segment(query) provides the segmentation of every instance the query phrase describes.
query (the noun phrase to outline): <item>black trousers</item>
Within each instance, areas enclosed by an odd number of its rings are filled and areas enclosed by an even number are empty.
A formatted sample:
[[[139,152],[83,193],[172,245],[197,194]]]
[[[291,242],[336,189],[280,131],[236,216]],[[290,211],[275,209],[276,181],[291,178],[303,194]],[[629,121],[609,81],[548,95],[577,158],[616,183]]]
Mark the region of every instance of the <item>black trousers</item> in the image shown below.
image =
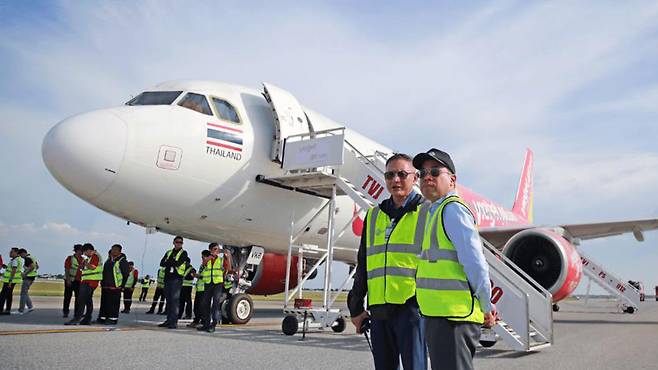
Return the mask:
[[[120,305],[121,301],[121,290],[103,287],[101,291],[101,300],[100,305],[99,314],[98,318],[102,320],[118,321]]]
[[[183,279],[176,277],[172,277],[168,278],[165,278],[165,285],[164,289],[165,293],[167,318],[166,322],[170,324],[177,324],[179,303]]]
[[[134,289],[132,288],[125,288],[123,292],[124,306],[124,310],[129,312],[132,304],[132,300]]]
[[[158,287],[157,287],[155,291],[153,299],[151,309],[149,310],[154,311],[156,306],[157,305],[159,300],[159,304],[158,313],[160,313],[163,311],[163,307],[165,302],[164,288]]]
[[[142,287],[141,292],[139,297],[139,301],[142,302],[142,301],[146,301],[146,299],[148,292],[149,289],[147,288]]]
[[[65,281],[64,297],[63,306],[63,313],[68,315],[71,309],[69,309],[72,296],[75,295],[74,309],[75,311],[75,306],[78,299],[80,285],[80,281],[71,281],[71,285],[67,286]]]
[[[75,304],[74,319],[80,319],[84,316],[84,321],[91,321],[93,310],[93,295],[95,288],[93,288],[87,284],[81,283],[79,288],[78,295],[76,298]]]
[[[193,309],[194,313],[194,317],[193,321],[194,323],[198,323],[202,321],[203,311],[202,306],[203,302],[203,298],[205,293],[203,290],[202,292],[196,291],[194,301],[194,307]]]
[[[226,292],[223,283],[214,284],[205,284],[203,311],[203,320],[202,322],[204,326],[215,326],[220,319],[221,321],[221,305],[226,297]],[[212,323],[210,322],[212,317]]]
[[[6,301],[6,307],[5,312],[10,312],[12,304],[13,296],[13,290],[16,284],[14,283],[4,283],[1,291],[0,292],[0,310],[1,312],[4,306]]]
[[[179,319],[183,317],[183,311],[186,317],[192,317],[192,299],[191,295],[193,286],[183,286],[180,293],[178,317]]]
[[[432,370],[473,370],[473,358],[480,335],[480,324],[465,322],[451,321],[444,318],[436,317],[424,317],[427,346]]]

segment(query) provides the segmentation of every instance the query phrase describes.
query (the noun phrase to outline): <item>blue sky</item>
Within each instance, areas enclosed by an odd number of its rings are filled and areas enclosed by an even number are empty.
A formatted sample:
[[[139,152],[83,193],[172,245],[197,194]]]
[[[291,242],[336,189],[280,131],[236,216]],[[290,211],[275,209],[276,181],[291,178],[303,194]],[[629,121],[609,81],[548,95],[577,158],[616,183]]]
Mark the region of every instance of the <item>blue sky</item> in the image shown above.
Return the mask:
[[[16,243],[41,256],[43,271],[58,272],[64,256],[73,243],[89,240],[102,247],[120,241],[129,256],[140,264],[145,243],[143,230],[98,210],[65,191],[48,173],[40,157],[42,136],[57,122],[79,112],[118,105],[148,87],[165,80],[193,78],[218,80],[256,87],[265,80],[293,92],[303,104],[398,150],[414,153],[435,146],[453,153],[462,183],[508,207],[512,203],[525,147],[535,150],[535,219],[538,224],[572,223],[658,217],[658,151],[655,143],[658,138],[658,6],[642,2],[514,2],[404,2],[327,2],[295,4],[282,2],[104,2],[0,2],[0,148],[1,160],[0,254]],[[652,231],[640,245],[630,235],[583,243],[583,250],[624,278],[643,279],[648,287],[658,284],[658,278],[652,272],[658,259],[658,236]],[[144,264],[150,274],[172,237],[158,234],[150,236]],[[188,242],[188,249],[199,250],[203,245]]]

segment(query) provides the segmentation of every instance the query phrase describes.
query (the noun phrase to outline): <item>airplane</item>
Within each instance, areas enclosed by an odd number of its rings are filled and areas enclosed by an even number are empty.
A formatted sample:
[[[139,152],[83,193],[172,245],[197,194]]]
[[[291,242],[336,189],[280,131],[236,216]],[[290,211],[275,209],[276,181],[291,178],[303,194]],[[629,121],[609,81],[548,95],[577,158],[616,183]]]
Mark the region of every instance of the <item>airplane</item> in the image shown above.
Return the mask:
[[[41,157],[53,177],[69,191],[98,208],[133,223],[167,233],[205,242],[220,242],[245,258],[256,245],[265,249],[260,263],[242,276],[247,283],[242,292],[234,297],[233,321],[241,324],[250,320],[253,309],[249,294],[259,295],[280,293],[284,290],[291,225],[307,225],[296,243],[321,246],[326,240],[328,215],[314,216],[328,201],[321,193],[294,188],[280,181],[288,172],[282,167],[286,141],[300,135],[313,135],[341,129],[352,153],[369,153],[371,164],[392,155],[392,150],[300,104],[292,94],[271,84],[264,83],[264,91],[213,81],[182,80],[161,83],[130,99],[125,105],[78,114],[63,120],[52,127],[43,140]],[[632,232],[638,241],[644,240],[641,232],[658,228],[658,219],[598,223],[533,226],[533,153],[528,149],[513,207],[509,210],[461,185],[457,189],[476,218],[481,235],[551,293],[555,303],[571,295],[582,277],[582,264],[576,246],[580,241]],[[336,196],[335,215],[336,224],[353,226],[335,240],[334,259],[354,266],[363,224],[363,210],[350,196]],[[374,204],[388,197],[383,181],[351,161],[346,161],[340,173],[350,178],[356,189]],[[297,256],[292,256],[291,277],[297,274]],[[313,262],[313,256],[305,253],[304,262]]]

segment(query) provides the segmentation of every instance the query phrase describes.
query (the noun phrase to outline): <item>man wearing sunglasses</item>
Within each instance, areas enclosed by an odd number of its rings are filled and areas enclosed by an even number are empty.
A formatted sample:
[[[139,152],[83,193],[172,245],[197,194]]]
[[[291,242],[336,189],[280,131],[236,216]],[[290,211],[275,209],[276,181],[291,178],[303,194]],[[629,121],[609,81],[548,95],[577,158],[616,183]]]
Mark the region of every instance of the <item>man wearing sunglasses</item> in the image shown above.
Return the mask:
[[[491,302],[491,290],[488,266],[482,251],[482,245],[473,216],[464,202],[457,194],[455,168],[454,164],[448,153],[433,148],[414,157],[413,164],[419,171],[421,193],[431,202],[416,278],[416,295],[421,313],[424,317],[426,340],[432,368],[451,369],[473,369],[472,360],[480,334],[480,326],[492,327],[496,320],[496,308]]]
[[[189,259],[187,253],[183,248],[183,238],[180,236],[176,236],[173,241],[173,248],[166,252],[160,262],[160,266],[165,268],[164,285],[164,289],[167,319],[157,326],[173,329],[177,328],[178,315],[180,295],[183,279],[186,267],[185,261]]]
[[[427,356],[422,323],[415,296],[415,275],[427,211],[427,207],[421,207],[423,200],[422,196],[414,191],[414,186],[417,176],[410,157],[405,154],[395,154],[387,160],[385,176],[386,187],[391,196],[376,207],[370,209],[364,220],[365,227],[362,234],[358,255],[358,263],[353,285],[348,297],[348,303],[353,323],[360,334],[362,329],[362,323],[369,318],[371,322],[372,349],[376,370],[398,369],[401,360],[404,369],[414,370],[427,368]],[[364,310],[364,299],[367,293],[368,299],[367,305],[370,312]]]

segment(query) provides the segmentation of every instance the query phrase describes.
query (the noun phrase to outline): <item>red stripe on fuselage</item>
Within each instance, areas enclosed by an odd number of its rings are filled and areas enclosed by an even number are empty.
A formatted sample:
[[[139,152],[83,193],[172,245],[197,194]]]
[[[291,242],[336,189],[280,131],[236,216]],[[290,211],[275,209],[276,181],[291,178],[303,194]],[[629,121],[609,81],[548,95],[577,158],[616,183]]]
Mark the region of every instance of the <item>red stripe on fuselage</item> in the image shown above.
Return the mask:
[[[211,145],[221,147],[241,152],[242,150],[241,148],[235,147],[228,145],[220,143],[214,142],[207,140],[206,144]]]
[[[244,132],[240,129],[234,128],[221,125],[211,123],[207,123],[207,125],[214,127],[236,132],[240,133]]]

